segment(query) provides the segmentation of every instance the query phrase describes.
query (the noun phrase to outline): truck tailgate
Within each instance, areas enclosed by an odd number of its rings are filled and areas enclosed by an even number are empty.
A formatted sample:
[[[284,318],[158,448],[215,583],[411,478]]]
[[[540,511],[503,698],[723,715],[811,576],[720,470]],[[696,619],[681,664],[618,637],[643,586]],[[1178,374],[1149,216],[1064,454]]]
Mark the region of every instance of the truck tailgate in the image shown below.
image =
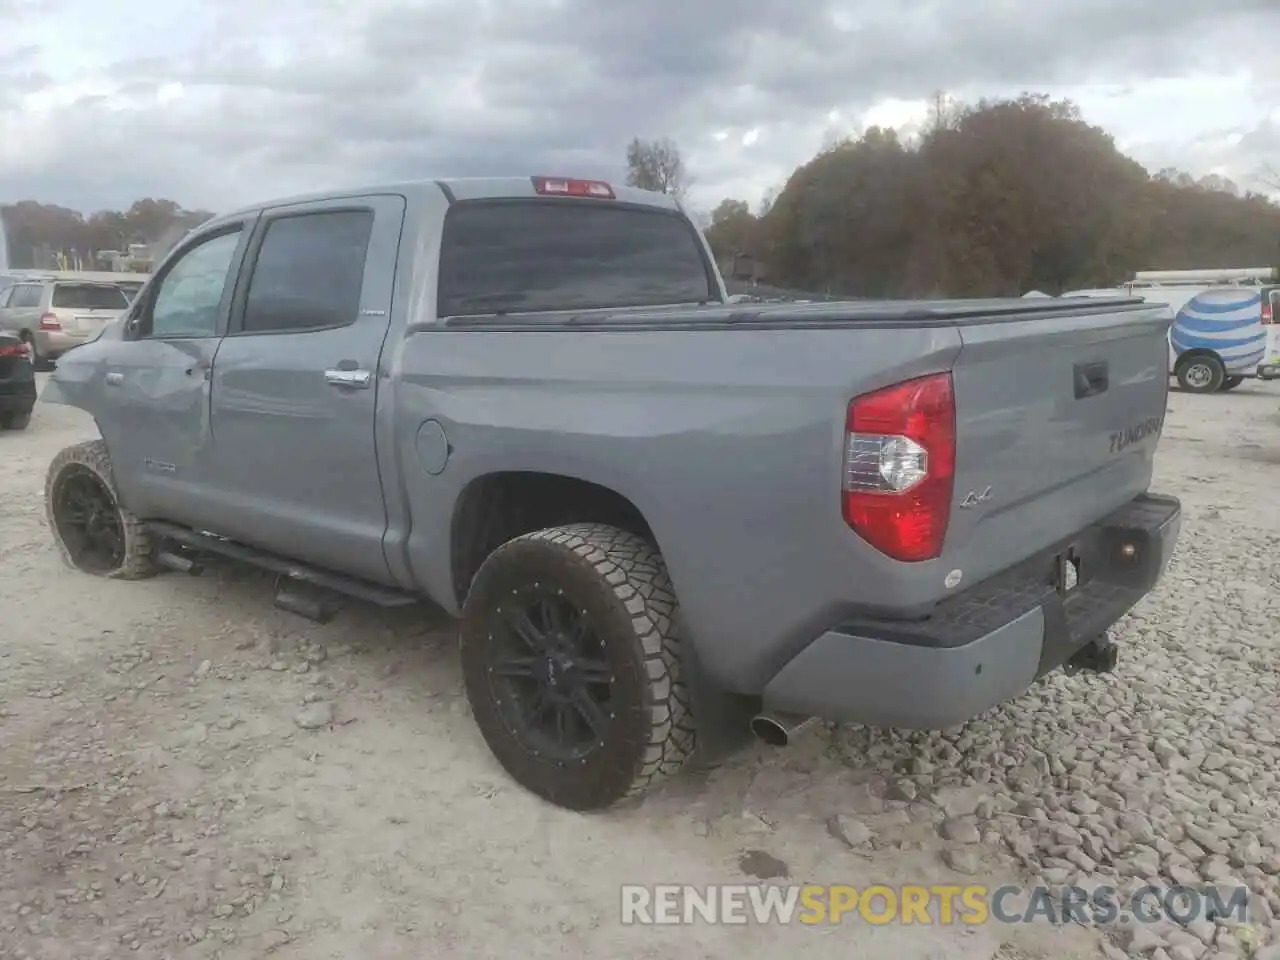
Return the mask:
[[[1147,490],[1167,402],[1168,311],[1158,308],[1112,309],[1090,315],[1054,316],[971,324],[960,327],[963,345],[953,370],[956,411],[955,499],[942,556],[969,585],[1065,538]]]

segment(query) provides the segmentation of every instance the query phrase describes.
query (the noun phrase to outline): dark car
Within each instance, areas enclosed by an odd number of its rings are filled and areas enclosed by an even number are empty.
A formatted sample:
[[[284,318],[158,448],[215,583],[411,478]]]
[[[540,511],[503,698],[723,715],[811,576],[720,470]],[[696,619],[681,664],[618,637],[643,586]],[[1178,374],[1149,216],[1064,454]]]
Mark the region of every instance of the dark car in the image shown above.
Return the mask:
[[[0,430],[23,430],[29,425],[37,395],[34,370],[30,357],[28,345],[16,335],[0,332]]]

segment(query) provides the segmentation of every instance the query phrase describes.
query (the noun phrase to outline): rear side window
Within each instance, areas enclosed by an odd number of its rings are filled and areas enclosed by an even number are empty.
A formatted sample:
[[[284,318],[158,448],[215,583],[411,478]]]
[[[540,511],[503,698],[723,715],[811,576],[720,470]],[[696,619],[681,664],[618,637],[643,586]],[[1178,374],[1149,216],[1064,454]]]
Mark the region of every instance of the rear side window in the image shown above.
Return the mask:
[[[15,287],[8,306],[16,308],[30,308],[39,307],[41,303],[43,288],[37,285],[21,284]]]
[[[443,317],[501,313],[646,306],[707,301],[715,296],[695,229],[683,216],[663,211],[596,201],[550,200],[466,201],[453,205],[446,218],[442,248],[438,315]]]
[[[128,299],[120,289],[114,286],[82,284],[63,284],[54,286],[51,303],[51,308],[122,310],[128,306]]]
[[[339,327],[355,322],[358,315],[366,256],[374,219],[372,211],[362,210],[295,215],[272,220],[267,228],[250,281],[244,315],[243,332],[257,333]]]

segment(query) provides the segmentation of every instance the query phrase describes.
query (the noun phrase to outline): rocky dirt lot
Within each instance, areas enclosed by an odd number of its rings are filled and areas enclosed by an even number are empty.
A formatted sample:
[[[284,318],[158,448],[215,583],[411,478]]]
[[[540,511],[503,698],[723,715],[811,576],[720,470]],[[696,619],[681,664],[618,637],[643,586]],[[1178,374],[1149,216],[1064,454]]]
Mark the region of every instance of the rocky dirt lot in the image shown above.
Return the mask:
[[[636,806],[588,817],[553,809],[512,786],[489,756],[467,713],[451,626],[436,613],[352,608],[323,628],[273,609],[267,577],[230,568],[133,584],[101,581],[60,567],[41,515],[44,467],[60,447],[94,434],[77,412],[41,405],[30,431],[0,439],[0,958],[345,958],[497,957],[669,957],[954,958],[966,960],[1140,956],[1166,960],[1273,955],[1280,909],[1280,748],[1277,744],[1280,505],[1280,389],[1249,384],[1226,396],[1174,396],[1158,463],[1158,488],[1182,496],[1187,516],[1180,550],[1163,585],[1123,623],[1121,666],[1112,677],[1056,676],[1018,701],[955,730],[927,736],[854,728],[813,731],[782,752],[756,747],[716,770],[676,780]],[[774,874],[798,881],[854,883],[1032,882],[1246,884],[1254,890],[1249,924],[1201,922],[1101,933],[1083,926],[877,927],[855,920],[836,927],[620,926],[620,884],[751,882]]]

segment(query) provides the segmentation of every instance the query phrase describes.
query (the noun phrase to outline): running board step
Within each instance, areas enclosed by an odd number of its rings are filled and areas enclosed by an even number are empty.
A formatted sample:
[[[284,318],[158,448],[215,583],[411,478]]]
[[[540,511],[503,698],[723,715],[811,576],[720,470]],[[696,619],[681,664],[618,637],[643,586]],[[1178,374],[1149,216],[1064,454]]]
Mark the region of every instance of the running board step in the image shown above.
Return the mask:
[[[309,592],[304,600],[288,581],[295,581],[325,590],[366,601],[382,607],[397,607],[415,605],[421,601],[415,595],[292,560],[211,534],[167,522],[149,521],[146,528],[158,537],[197,552],[212,554],[255,566],[278,575],[277,604],[299,614],[303,608],[318,613],[327,605],[316,606],[315,598]],[[280,595],[287,595],[287,600],[280,602]]]
[[[329,623],[342,609],[342,596],[331,589],[320,588],[302,581],[282,576],[278,576],[274,601],[276,607],[319,624]]]

